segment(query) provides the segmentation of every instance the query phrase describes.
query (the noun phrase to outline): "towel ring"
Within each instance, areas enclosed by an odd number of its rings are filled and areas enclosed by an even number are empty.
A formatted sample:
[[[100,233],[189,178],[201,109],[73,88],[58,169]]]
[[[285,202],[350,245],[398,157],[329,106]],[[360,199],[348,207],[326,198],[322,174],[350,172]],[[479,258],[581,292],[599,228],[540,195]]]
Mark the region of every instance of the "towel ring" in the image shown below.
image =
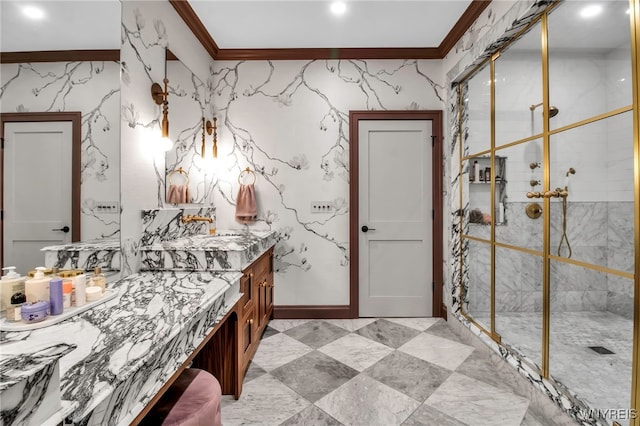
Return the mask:
[[[179,167],[179,168],[169,173],[168,177],[169,179],[169,183],[172,184],[173,184],[172,179],[174,174],[178,173],[180,174],[184,174],[186,179],[186,185],[190,184],[189,183],[189,175],[187,171],[186,171],[181,167]]]
[[[250,183],[253,184],[256,182],[256,175],[248,166],[245,170],[241,171],[238,177],[238,180],[239,184],[242,184],[242,178],[243,178],[245,174],[249,174],[253,175],[253,182]]]

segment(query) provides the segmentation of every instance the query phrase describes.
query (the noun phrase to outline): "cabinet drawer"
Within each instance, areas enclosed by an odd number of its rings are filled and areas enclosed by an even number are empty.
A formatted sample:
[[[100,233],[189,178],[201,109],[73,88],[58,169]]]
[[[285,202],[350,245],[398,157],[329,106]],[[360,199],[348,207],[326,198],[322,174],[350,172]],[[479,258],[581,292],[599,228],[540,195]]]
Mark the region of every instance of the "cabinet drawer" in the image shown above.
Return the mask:
[[[253,271],[255,275],[255,277],[259,277],[268,273],[271,272],[271,254],[272,250],[269,250],[255,262],[252,266]]]
[[[243,308],[243,312],[247,312],[254,304],[254,288],[253,281],[254,275],[252,271],[252,268],[248,268],[244,273],[240,280],[240,292],[244,294],[241,299],[241,305]]]
[[[240,340],[241,338],[240,346],[243,356],[243,368],[250,360],[251,355],[257,341],[257,328],[256,313],[252,306],[249,311],[242,318],[240,326]]]

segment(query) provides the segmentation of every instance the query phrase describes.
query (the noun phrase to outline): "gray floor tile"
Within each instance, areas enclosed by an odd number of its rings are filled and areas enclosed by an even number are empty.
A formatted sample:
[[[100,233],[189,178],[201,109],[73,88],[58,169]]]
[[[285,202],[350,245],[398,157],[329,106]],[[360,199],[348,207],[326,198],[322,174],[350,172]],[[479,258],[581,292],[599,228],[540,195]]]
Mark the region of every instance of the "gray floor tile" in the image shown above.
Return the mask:
[[[496,371],[487,358],[486,355],[478,351],[474,351],[457,367],[455,371],[464,375],[491,385],[506,391],[513,391],[513,390]]]
[[[266,370],[263,369],[254,363],[250,363],[244,378],[244,383],[246,383],[263,375],[267,373]]]
[[[314,402],[326,395],[357,375],[358,371],[320,352],[314,351],[306,355],[280,367],[272,371],[271,375],[289,387],[308,400]]]
[[[419,334],[420,332],[412,328],[382,319],[380,319],[356,331],[356,333],[362,336],[394,348],[398,348],[399,347]]]
[[[441,337],[452,340],[460,342],[460,337],[448,326],[446,321],[440,321],[425,330],[425,332]]]
[[[279,426],[342,426],[342,424],[319,408],[313,405],[312,405],[284,422]]]
[[[394,352],[363,372],[370,377],[379,381],[387,385],[420,402],[424,402],[453,372],[399,351]]]
[[[470,426],[460,421],[441,412],[435,408],[427,405],[421,405],[401,426],[423,426],[427,425],[440,426]]]
[[[399,425],[411,415],[420,404],[411,398],[363,374],[361,374],[318,401],[316,405],[345,425],[372,426],[386,426]]]
[[[285,331],[286,334],[294,338],[307,345],[316,349],[321,347],[350,333],[342,328],[324,321],[311,321]]]
[[[267,326],[264,331],[261,337],[261,339],[263,339],[274,335],[279,333],[281,332],[277,330],[268,326]]]

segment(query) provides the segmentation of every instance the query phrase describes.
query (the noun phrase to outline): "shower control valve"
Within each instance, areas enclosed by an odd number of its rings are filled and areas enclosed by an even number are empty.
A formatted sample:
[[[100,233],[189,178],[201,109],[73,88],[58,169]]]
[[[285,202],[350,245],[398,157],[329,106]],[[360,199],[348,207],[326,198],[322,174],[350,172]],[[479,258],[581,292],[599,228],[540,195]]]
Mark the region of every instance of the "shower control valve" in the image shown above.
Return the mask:
[[[542,198],[543,194],[542,194],[539,192],[527,192],[526,195],[527,198]]]

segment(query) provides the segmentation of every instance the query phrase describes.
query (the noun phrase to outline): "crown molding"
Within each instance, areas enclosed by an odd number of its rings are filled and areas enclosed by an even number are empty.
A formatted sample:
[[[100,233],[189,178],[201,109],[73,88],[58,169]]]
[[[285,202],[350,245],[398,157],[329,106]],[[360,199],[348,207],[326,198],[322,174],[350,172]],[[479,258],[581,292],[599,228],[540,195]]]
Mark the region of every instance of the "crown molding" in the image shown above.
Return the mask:
[[[447,35],[443,40],[438,48],[441,58],[444,58],[476,20],[484,10],[488,7],[492,0],[473,0],[471,3]]]
[[[115,49],[113,50],[65,50],[43,51],[9,52],[0,52],[0,63],[8,64],[15,63],[57,62],[105,61],[120,61],[120,50]]]
[[[169,2],[174,8],[178,14],[183,20],[213,59],[215,60],[220,50],[202,22],[197,15],[187,0],[169,0]]]
[[[295,49],[221,49],[215,59],[218,60],[301,60],[360,59],[440,59],[438,48],[297,48]]]

